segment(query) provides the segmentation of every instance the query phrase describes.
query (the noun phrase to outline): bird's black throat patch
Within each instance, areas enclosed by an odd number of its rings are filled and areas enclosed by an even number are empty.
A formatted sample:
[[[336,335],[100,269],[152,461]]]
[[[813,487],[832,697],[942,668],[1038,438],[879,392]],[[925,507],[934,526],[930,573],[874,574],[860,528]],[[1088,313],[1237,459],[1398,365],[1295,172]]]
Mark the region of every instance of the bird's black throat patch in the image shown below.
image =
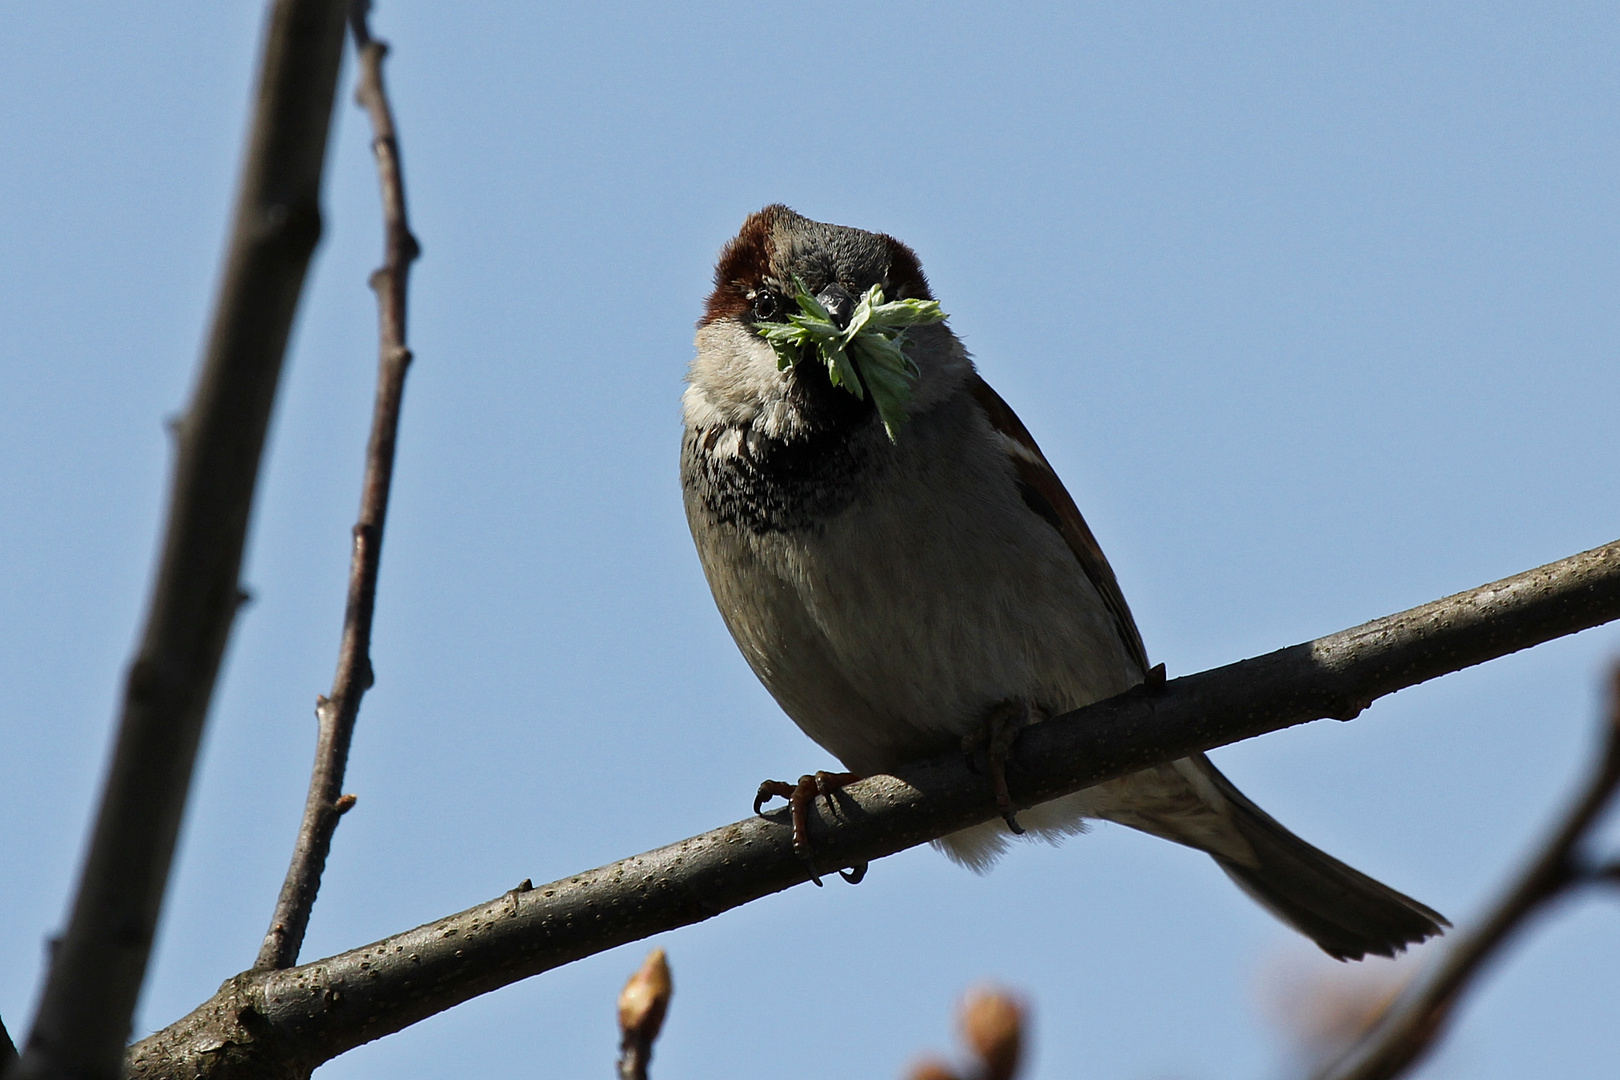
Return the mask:
[[[683,445],[682,479],[718,524],[733,523],[755,534],[792,532],[815,528],[850,505],[860,492],[862,477],[886,448],[872,403],[830,384],[820,364],[801,364],[788,399],[803,420],[802,432],[786,438],[764,438],[742,431],[735,451],[718,452],[722,441],[730,443],[735,429],[713,428],[687,432]]]

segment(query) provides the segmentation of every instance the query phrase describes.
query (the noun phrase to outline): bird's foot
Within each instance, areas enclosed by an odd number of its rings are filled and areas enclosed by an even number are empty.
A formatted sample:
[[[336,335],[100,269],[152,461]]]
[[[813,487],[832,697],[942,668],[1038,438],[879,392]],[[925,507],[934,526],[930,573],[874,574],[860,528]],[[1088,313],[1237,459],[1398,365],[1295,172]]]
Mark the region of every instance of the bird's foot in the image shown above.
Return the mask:
[[[1007,756],[1020,731],[1036,719],[1033,709],[1024,701],[1013,699],[1001,703],[992,708],[983,725],[962,738],[962,749],[972,767],[976,767],[978,755],[982,753],[985,757],[994,787],[997,807],[1008,827],[1014,834],[1021,835],[1026,831],[1018,824],[1006,780],[1005,767]]]
[[[791,811],[792,843],[795,853],[810,866],[813,881],[818,887],[822,885],[808,837],[808,816],[817,796],[830,796],[837,791],[863,778],[853,773],[818,772],[801,776],[796,785],[774,780],[763,781],[759,786],[753,805],[754,813],[759,815],[765,803],[776,796],[787,800]],[[861,863],[852,868],[839,870],[839,875],[851,884],[858,884],[866,875],[867,863]]]

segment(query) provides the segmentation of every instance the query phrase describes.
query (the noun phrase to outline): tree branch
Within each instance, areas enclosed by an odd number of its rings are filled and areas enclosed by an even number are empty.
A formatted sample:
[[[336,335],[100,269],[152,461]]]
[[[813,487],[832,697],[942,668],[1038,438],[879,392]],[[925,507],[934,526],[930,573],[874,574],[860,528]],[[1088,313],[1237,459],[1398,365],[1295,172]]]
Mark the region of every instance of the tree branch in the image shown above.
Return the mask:
[[[410,266],[421,250],[408,225],[398,142],[381,72],[388,45],[371,37],[367,21],[370,0],[355,0],[348,15],[360,63],[356,102],[367,111],[372,124],[385,224],[385,260],[370,280],[379,302],[379,366],[372,425],[367,449],[359,518],[355,525],[345,617],[331,695],[317,698],[318,742],[306,804],[293,857],[253,970],[289,968],[297,960],[339,819],[355,802],[340,792],[361,698],[374,681],[369,652],[384,530],[405,379],[412,356],[405,344],[407,283]]]
[[[784,813],[750,819],[545,886],[517,890],[457,914],[330,958],[283,971],[246,973],[227,982],[213,1000],[131,1049],[130,1074],[146,1078],[263,1076],[271,1063],[284,1063],[291,1075],[490,990],[622,944],[704,919],[808,880],[811,870],[795,855]],[[1304,644],[1111,699],[1026,729],[1010,756],[1008,780],[1020,805],[1050,799],[1156,763],[1323,717],[1350,718],[1384,694],[1620,617],[1620,545],[1619,541],[1522,574]],[[998,815],[989,784],[954,754],[845,788],[831,810],[820,799],[810,822],[813,846],[824,869],[874,860]]]
[[[1611,702],[1594,771],[1573,803],[1531,861],[1476,928],[1458,937],[1444,957],[1393,1002],[1386,1014],[1340,1056],[1314,1073],[1315,1080],[1391,1080],[1417,1064],[1438,1044],[1462,996],[1512,937],[1525,928],[1533,917],[1568,890],[1600,878],[1582,865],[1577,850],[1620,787],[1620,666],[1611,675]]]
[[[161,555],[141,643],[129,670],[117,739],[67,930],[60,940],[16,1076],[29,1078],[117,1076],[148,959],[199,741],[219,666],[240,597],[239,572],[262,449],[290,327],[320,230],[319,191],[342,40],[342,5],[334,0],[278,0],[270,11],[249,145],[222,282],[200,377],[177,435],[177,460]]]

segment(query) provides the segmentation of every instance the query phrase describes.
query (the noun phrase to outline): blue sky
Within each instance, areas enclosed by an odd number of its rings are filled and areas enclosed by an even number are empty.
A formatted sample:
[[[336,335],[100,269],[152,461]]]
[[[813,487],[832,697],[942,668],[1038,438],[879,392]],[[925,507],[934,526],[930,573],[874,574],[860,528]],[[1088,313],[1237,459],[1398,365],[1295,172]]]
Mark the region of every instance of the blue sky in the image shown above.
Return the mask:
[[[759,780],[831,765],[757,686],[714,612],[679,509],[677,397],[715,253],[750,210],[780,200],[815,218],[890,232],[915,247],[957,331],[1042,444],[1108,550],[1153,656],[1178,675],[1307,639],[1620,537],[1620,424],[1616,423],[1620,19],[1612,5],[778,5],[449,5],[387,0],[379,8],[423,259],[412,284],[412,371],[378,613],[375,690],[365,700],[348,787],[360,801],[341,827],[304,956],[324,956],[481,901],[740,818]],[[0,46],[0,859],[0,1017],[25,1030],[48,936],[60,923],[147,584],[169,459],[162,421],[184,404],[217,274],[262,15],[258,3],[16,6]],[[951,1003],[986,978],[1021,989],[1036,1008],[1033,1080],[1075,1076],[1193,1080],[1282,1075],[1288,1046],[1264,1005],[1279,980],[1341,971],[1246,900],[1203,856],[1108,825],[1058,848],[1023,847],[981,879],[922,849],[878,863],[861,887],[800,888],[662,938],[677,989],[655,1076],[896,1075],[918,1052],[948,1048]],[[323,243],[289,356],[244,576],[257,599],[240,620],[215,705],[139,1028],[165,1025],[252,961],[291,847],[313,743],[312,700],[330,681],[372,377],[379,220],[364,118],[348,102],[349,68],[331,146]],[[1583,767],[1617,630],[1610,626],[1396,695],[1347,725],[1320,723],[1217,752],[1216,760],[1256,801],[1315,843],[1466,923],[1532,842]],[[1620,920],[1611,897],[1564,906],[1497,966],[1428,1077],[1608,1077],[1619,1054]],[[330,1063],[320,1076],[606,1075],[614,1046],[612,999],[649,944],[638,944],[508,988]]]

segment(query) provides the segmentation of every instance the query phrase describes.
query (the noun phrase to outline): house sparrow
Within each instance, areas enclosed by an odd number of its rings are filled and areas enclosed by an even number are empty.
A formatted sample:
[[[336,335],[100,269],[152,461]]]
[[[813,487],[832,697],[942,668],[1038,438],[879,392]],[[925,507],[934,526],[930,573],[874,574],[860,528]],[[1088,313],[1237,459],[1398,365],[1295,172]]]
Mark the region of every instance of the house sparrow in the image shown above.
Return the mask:
[[[687,516],[707,579],[724,621],[754,672],[790,717],[852,772],[800,785],[800,796],[961,747],[986,749],[1000,800],[1006,800],[999,765],[1020,726],[1124,692],[1149,677],[1148,656],[1113,572],[1083,518],[1022,422],[977,372],[959,339],[943,324],[912,326],[900,341],[914,372],[902,425],[891,432],[860,385],[833,385],[828,367],[810,355],[784,365],[758,327],[785,321],[802,289],[841,327],[874,284],[890,299],[933,300],[916,254],[890,236],[815,222],[777,204],[750,216],[720,256],[684,392],[681,473]],[[1391,954],[1441,932],[1443,916],[1306,844],[1258,809],[1200,753],[1030,808],[937,840],[947,855],[979,871],[989,868],[1016,829],[1053,841],[1081,831],[1088,817],[1114,821],[1206,852],[1248,893],[1337,959]],[[767,781],[760,797],[795,790]]]

